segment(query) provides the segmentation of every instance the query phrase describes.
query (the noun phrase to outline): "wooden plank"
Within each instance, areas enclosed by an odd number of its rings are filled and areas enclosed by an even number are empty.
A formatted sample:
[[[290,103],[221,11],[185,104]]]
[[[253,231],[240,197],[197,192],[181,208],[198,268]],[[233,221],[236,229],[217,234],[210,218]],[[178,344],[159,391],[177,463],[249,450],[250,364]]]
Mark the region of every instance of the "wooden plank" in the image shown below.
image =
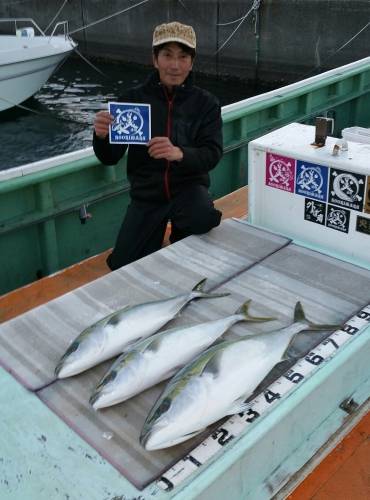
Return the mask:
[[[331,498],[335,498],[339,500],[354,499],[365,499],[370,498],[370,411],[362,419],[344,438],[303,481],[287,498],[287,500],[325,500]]]

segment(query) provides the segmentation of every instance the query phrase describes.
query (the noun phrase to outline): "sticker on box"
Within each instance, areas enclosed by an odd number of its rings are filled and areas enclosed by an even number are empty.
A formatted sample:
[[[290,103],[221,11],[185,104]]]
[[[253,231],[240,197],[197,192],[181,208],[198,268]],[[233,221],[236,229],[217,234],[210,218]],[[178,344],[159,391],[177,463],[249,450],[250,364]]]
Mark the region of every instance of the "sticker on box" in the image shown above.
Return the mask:
[[[114,121],[109,128],[109,142],[113,144],[147,144],[151,138],[151,109],[149,104],[109,102],[108,105],[109,113],[114,117]]]
[[[347,172],[332,168],[330,172],[329,195],[329,202],[344,207],[354,210],[362,211],[364,199],[365,182],[366,176],[352,172]]]
[[[296,161],[295,159],[269,153],[266,154],[266,185],[275,188],[290,192],[294,192],[294,185]]]
[[[341,232],[348,233],[349,229],[350,215],[350,210],[345,209],[332,205],[328,204],[327,209],[326,226],[329,228],[334,229]]]
[[[367,179],[367,185],[365,197],[364,204],[364,212],[370,214],[370,176],[368,176]]]
[[[370,218],[368,218],[361,216],[357,216],[356,225],[356,231],[360,232],[364,234],[370,235]]]
[[[322,201],[327,201],[328,173],[328,167],[305,162],[298,160],[296,170],[296,181],[295,192],[300,195],[316,199]]]
[[[304,219],[308,221],[316,223],[321,225],[325,225],[326,217],[326,204],[316,200],[305,198],[305,206]]]

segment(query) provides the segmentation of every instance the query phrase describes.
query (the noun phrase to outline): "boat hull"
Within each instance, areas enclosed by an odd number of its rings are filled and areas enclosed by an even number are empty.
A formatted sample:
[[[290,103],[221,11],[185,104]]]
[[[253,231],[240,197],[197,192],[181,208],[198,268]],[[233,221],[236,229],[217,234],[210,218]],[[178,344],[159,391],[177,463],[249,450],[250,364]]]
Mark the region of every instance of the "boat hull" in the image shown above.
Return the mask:
[[[50,77],[59,65],[72,51],[75,46],[74,42],[68,39],[62,41],[58,40],[59,44],[45,44],[34,47],[25,45],[14,50],[12,58],[0,55],[0,111],[6,110],[19,104],[35,94]]]

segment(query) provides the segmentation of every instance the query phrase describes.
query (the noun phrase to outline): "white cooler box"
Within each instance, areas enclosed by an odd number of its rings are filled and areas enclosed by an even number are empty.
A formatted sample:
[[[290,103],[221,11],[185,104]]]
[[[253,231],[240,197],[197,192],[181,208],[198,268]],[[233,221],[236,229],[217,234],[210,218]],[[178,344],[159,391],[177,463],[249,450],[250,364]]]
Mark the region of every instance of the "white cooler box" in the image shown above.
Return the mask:
[[[328,136],[325,147],[319,148],[312,145],[315,138],[315,127],[293,123],[250,142],[249,147],[249,221],[253,224],[287,236],[299,243],[370,269],[370,145],[348,142],[348,151],[341,151],[334,157],[332,153],[337,140]]]

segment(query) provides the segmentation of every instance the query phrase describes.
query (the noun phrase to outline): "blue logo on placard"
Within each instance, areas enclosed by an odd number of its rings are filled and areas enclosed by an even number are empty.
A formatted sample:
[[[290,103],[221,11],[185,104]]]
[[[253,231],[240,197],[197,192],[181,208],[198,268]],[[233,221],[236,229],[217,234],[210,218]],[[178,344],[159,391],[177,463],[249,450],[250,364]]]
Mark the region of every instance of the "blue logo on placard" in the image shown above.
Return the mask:
[[[297,164],[296,183],[295,192],[300,195],[316,199],[322,201],[327,201],[328,175],[328,168],[323,166],[300,161],[298,159]]]
[[[148,104],[120,103],[109,103],[109,112],[115,118],[110,128],[110,143],[133,144],[144,144],[148,143],[151,137],[150,128],[150,105]]]

